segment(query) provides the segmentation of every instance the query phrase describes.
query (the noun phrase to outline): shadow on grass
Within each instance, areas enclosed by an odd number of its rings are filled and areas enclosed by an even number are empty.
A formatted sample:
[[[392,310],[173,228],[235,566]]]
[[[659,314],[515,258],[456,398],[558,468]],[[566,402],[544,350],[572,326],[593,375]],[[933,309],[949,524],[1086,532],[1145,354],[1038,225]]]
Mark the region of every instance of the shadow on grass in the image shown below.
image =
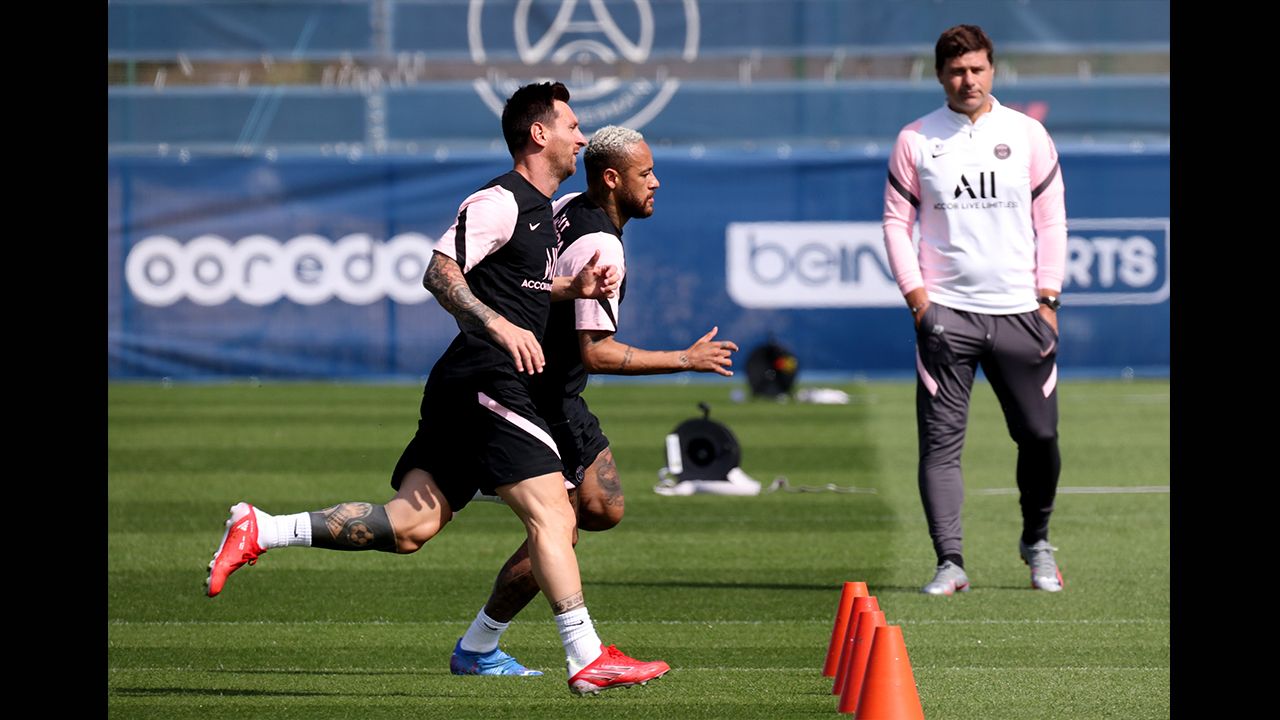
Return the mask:
[[[740,590],[744,589],[753,590],[830,591],[833,586],[829,584],[770,583],[712,582],[703,581],[695,582],[678,580],[656,581],[584,581],[583,586],[622,587],[687,588],[706,589]]]
[[[372,669],[363,668],[349,669],[306,669],[294,668],[290,669],[234,668],[211,668],[206,672],[242,675],[301,675],[324,676],[333,675],[356,676],[440,676],[447,677],[453,675],[448,670],[442,669],[438,670]]]
[[[1029,582],[1014,585],[1006,584],[1001,585],[995,584],[983,584],[975,586],[971,586],[971,592],[975,591],[980,592],[984,590],[995,590],[1034,593],[1044,593],[1032,587]]]
[[[191,688],[173,687],[117,687],[109,691],[110,695],[130,697],[156,697],[173,696],[218,697],[232,696],[241,697],[297,697],[356,696],[352,692],[329,691],[284,690]],[[380,697],[396,696],[403,697],[421,697],[415,693],[391,692],[380,690],[376,693]]]
[[[721,590],[777,590],[830,592],[834,589],[839,594],[840,584],[792,583],[770,583],[693,581],[673,580],[655,580],[653,581],[584,581],[583,586],[622,587],[683,588]],[[919,593],[919,586],[897,586],[880,584],[868,579],[868,587],[878,591]]]
[[[878,593],[892,592],[897,593],[922,594],[921,589],[924,585],[894,585],[880,584],[867,580],[868,588]],[[981,592],[994,590],[1007,591],[1020,591],[1025,590],[1029,592],[1034,591],[1028,584],[1010,585],[983,584],[979,585],[971,585],[970,592]]]
[[[593,587],[680,588],[710,590],[744,590],[822,592],[828,593],[834,591],[839,592],[839,585],[807,583],[769,583],[666,580],[653,580],[651,581],[584,581],[584,587]],[[921,594],[921,585],[892,585],[879,583],[873,580],[866,580],[869,589],[874,590],[873,594]],[[970,592],[998,591],[1027,592],[1037,592],[1027,584],[984,584],[973,588]]]

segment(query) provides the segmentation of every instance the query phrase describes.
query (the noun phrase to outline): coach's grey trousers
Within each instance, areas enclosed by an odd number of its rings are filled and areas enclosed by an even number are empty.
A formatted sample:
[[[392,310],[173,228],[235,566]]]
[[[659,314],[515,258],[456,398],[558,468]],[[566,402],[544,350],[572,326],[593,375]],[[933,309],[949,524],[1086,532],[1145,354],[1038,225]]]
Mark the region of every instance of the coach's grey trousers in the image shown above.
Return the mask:
[[[1037,311],[1011,315],[990,315],[957,310],[933,303],[926,308],[917,331],[917,413],[919,448],[919,489],[938,561],[946,554],[962,554],[961,510],[963,501],[961,461],[971,390],[979,364],[1002,406],[1009,433],[1018,447],[1016,477],[1023,519],[1022,539],[1029,544],[1047,538],[1049,518],[1053,508],[1061,465],[1057,435],[1057,335]]]

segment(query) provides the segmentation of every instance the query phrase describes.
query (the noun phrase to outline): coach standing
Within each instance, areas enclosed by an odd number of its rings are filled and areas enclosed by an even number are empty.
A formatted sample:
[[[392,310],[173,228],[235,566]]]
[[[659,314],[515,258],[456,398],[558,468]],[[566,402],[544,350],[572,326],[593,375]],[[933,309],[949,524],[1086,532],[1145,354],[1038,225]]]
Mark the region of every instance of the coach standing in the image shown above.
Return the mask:
[[[1018,450],[1016,475],[1023,521],[1019,552],[1031,569],[1032,587],[1054,593],[1064,586],[1047,536],[1060,470],[1057,399],[1058,306],[1065,264],[1066,228],[1063,185],[1055,146],[1040,122],[1004,106],[991,95],[994,53],[992,43],[979,26],[958,25],[943,32],[935,46],[935,69],[946,96],[946,105],[903,128],[890,155],[883,216],[884,237],[891,267],[913,317],[917,342],[917,415],[919,446],[918,483],[938,563],[935,575],[922,592],[945,596],[970,588],[962,554],[961,511],[964,491],[960,464],[972,384],[979,364],[993,387]],[[911,229],[918,213],[920,228],[919,251],[913,249]]]

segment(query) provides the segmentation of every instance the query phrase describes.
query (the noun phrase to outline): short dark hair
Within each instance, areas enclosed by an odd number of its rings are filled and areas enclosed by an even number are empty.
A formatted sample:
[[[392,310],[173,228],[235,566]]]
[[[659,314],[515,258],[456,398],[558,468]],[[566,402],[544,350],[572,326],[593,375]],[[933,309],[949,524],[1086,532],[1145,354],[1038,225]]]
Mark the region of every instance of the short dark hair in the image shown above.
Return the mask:
[[[935,46],[935,72],[940,74],[944,65],[951,59],[976,51],[985,50],[990,64],[994,65],[994,51],[992,42],[979,26],[961,24],[948,29],[941,34]]]
[[[504,138],[510,152],[514,156],[524,149],[529,138],[530,129],[534,123],[550,123],[555,117],[554,101],[559,100],[567,103],[570,98],[570,93],[564,84],[559,82],[544,82],[525,85],[516,90],[505,104],[501,119]]]

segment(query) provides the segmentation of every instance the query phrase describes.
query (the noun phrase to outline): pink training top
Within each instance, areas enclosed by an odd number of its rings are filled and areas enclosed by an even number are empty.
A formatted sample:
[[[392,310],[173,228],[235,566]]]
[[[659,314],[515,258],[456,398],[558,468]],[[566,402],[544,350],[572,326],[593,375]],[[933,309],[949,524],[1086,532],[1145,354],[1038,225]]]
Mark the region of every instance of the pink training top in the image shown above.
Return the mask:
[[[1066,218],[1063,185],[1055,146],[1040,122],[1000,104],[992,97],[992,110],[973,121],[945,106],[902,128],[889,159],[883,218],[884,237],[891,268],[903,295],[924,286],[931,301],[962,310],[992,314],[1013,314],[1037,309],[1037,288],[1061,291],[1066,261]],[[918,250],[912,245],[911,228],[918,215],[921,237]]]
[[[463,272],[468,272],[483,260],[506,244],[513,236],[520,211],[518,203],[513,193],[501,185],[493,185],[472,193],[459,206],[459,218],[440,238],[435,245],[434,250],[458,261]],[[457,241],[460,224],[465,230],[462,235],[463,244],[460,248]]]
[[[621,239],[611,231],[593,229],[594,231],[579,234],[574,231],[572,241],[566,249],[563,245],[557,260],[555,274],[559,276],[575,277],[590,260],[597,250],[601,252],[597,267],[613,266],[618,271],[618,283],[625,281],[626,273],[624,252]],[[616,294],[607,300],[587,299],[575,299],[575,328],[579,330],[603,330],[617,333],[617,322],[620,312],[620,296]],[[567,226],[569,221],[561,216],[562,209],[574,198],[582,193],[575,192],[566,195],[555,201],[553,207],[558,223],[563,222]],[[565,228],[557,228],[562,234],[562,241]],[[605,218],[604,223],[612,223]]]

